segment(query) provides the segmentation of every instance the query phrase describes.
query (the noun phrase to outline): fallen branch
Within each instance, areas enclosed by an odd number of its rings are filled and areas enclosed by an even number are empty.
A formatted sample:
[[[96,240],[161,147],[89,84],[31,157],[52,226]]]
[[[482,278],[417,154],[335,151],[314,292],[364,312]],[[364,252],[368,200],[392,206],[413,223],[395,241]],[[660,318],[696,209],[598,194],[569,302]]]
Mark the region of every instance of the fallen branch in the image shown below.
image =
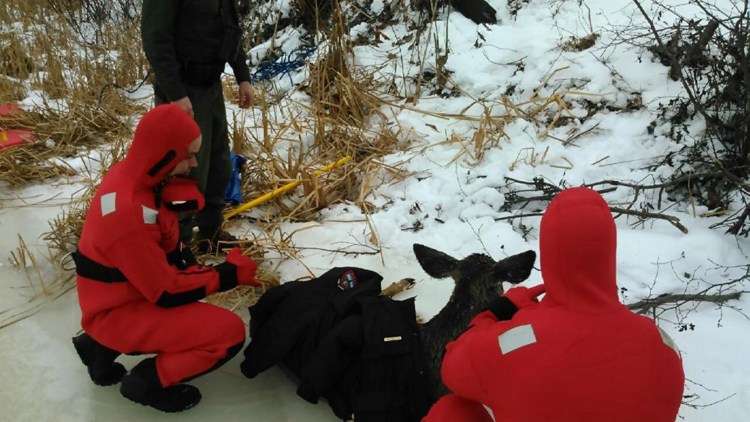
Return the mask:
[[[339,249],[331,249],[316,247],[295,247],[296,250],[310,250],[319,251],[337,254],[342,254],[346,256],[354,255],[352,256],[367,255],[376,255],[380,253],[380,249],[375,249],[368,251],[350,251]]]
[[[695,294],[664,294],[653,298],[649,298],[630,304],[626,305],[629,309],[638,313],[642,314],[666,304],[674,303],[678,307],[687,302],[705,302],[721,304],[731,300],[739,299],[743,292],[732,292],[734,293],[711,295],[703,293]]]
[[[672,216],[642,211],[629,210],[616,207],[609,207],[612,213],[623,214],[641,217],[645,219],[651,218],[652,219],[660,219],[668,222],[677,228],[682,232],[686,234],[688,233],[688,229],[680,223],[679,218]],[[493,221],[511,220],[517,218],[527,217],[542,216],[542,211],[537,213],[528,213],[496,218]]]
[[[642,211],[638,211],[625,209],[617,207],[610,207],[611,212],[621,214],[631,215],[641,217],[645,219],[651,218],[664,220],[668,222],[677,228],[682,232],[687,235],[688,229],[680,223],[679,217],[672,216]]]
[[[506,177],[505,180],[516,183],[535,187],[535,189],[546,193],[545,194],[531,197],[516,196],[511,198],[506,198],[506,204],[528,203],[534,201],[549,201],[563,189],[537,178],[532,181],[524,181]],[[609,206],[612,213],[636,216],[645,219],[660,219],[668,222],[687,235],[688,230],[685,226],[681,224],[678,217],[656,213]],[[615,186],[610,188],[596,189],[601,194],[611,192],[617,189],[616,186],[622,186],[634,189],[636,193],[642,189],[654,189],[663,188],[666,184],[653,184],[647,186],[613,180],[606,180],[598,182],[584,185],[584,186],[592,189],[596,186],[607,184]],[[523,217],[541,216],[541,213],[532,213],[496,218],[495,221],[506,220]],[[552,192],[548,194],[545,192]]]

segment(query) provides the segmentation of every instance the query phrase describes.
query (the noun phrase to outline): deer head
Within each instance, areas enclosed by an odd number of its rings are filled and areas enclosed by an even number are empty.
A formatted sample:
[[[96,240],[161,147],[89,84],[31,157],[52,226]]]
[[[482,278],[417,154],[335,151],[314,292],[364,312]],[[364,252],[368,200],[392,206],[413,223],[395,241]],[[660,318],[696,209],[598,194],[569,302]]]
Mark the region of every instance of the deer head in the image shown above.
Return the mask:
[[[430,382],[434,400],[449,392],[440,380],[440,368],[446,344],[456,338],[467,329],[468,324],[475,315],[484,310],[491,299],[503,293],[502,282],[519,283],[528,278],[536,258],[536,253],[531,250],[496,261],[486,254],[473,254],[459,260],[439,251],[420,244],[414,244],[413,249],[419,264],[428,275],[435,278],[452,278],[455,282],[454,290],[446,306],[434,317],[420,327],[423,344],[427,360]]]

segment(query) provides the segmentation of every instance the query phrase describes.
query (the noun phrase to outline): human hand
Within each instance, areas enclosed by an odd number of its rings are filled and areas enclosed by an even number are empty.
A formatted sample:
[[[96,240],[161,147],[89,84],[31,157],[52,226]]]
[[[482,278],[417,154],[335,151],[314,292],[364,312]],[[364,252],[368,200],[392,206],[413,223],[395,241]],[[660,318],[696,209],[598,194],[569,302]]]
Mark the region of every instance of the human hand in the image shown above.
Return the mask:
[[[255,277],[257,269],[257,263],[252,258],[243,255],[240,248],[234,247],[227,255],[225,263],[226,262],[233,265],[236,267],[237,279],[238,284],[243,285],[248,285],[258,287],[263,286]]]
[[[238,96],[239,100],[239,107],[243,109],[247,109],[254,104],[254,91],[250,83],[246,81],[244,81],[239,84]]]
[[[509,289],[503,296],[511,301],[519,310],[523,308],[539,302],[537,298],[540,295],[546,292],[546,287],[542,284],[530,288],[519,286]]]
[[[194,118],[194,112],[192,104],[189,98],[189,97],[186,96],[178,100],[172,101],[172,103],[179,105],[182,109],[186,111],[191,118]]]

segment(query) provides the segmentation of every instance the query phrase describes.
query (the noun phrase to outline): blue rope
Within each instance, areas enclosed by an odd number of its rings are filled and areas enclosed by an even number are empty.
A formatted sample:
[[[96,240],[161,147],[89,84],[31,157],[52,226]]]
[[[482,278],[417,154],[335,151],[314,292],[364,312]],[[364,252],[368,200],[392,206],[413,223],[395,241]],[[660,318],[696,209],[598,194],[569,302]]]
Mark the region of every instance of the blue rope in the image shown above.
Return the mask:
[[[292,83],[291,73],[304,65],[307,58],[316,50],[315,46],[297,49],[274,62],[259,66],[251,76],[251,82],[255,83],[256,82],[269,80],[279,75],[288,75]],[[296,57],[291,59],[292,55],[296,53]]]

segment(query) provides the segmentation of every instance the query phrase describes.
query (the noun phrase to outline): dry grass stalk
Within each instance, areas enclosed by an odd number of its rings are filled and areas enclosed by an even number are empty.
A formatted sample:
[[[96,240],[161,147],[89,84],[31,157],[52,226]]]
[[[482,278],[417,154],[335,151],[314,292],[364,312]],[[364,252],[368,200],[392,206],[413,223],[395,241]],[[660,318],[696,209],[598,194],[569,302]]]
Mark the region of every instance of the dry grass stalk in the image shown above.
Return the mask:
[[[75,170],[57,158],[77,156],[83,150],[89,150],[103,144],[113,144],[124,138],[129,138],[131,131],[129,122],[123,122],[116,109],[124,107],[115,100],[110,105],[98,106],[89,102],[77,102],[71,98],[66,109],[58,108],[45,104],[33,111],[22,112],[11,116],[0,117],[0,126],[5,127],[30,130],[37,141],[5,149],[0,154],[0,178],[12,186],[20,186],[30,182],[56,177],[67,177],[75,174]]]
[[[238,104],[239,96],[238,86],[234,77],[231,77],[224,75],[221,80],[222,84],[222,89],[224,97],[226,102],[234,104]]]
[[[10,48],[0,49],[0,69],[14,69],[14,77],[23,80],[29,79],[32,87],[43,91],[47,98],[67,99],[69,90],[78,94],[85,93],[92,97],[100,96],[104,89],[111,86],[120,87],[133,86],[147,74],[148,65],[141,48],[133,48],[133,40],[139,38],[139,27],[137,18],[104,22],[98,30],[97,44],[81,38],[80,27],[72,28],[66,21],[66,16],[62,16],[45,1],[22,2],[18,0],[9,0],[4,6],[6,19],[11,20],[10,24],[21,22],[25,27],[23,34],[16,29],[0,36],[0,44]],[[74,10],[81,4],[69,3],[69,9]],[[13,37],[7,42],[3,41],[3,37]],[[32,2],[35,6],[24,6]]]
[[[56,299],[75,287],[75,283],[70,283],[73,279],[72,275],[61,274],[45,281],[45,276],[35,255],[25,242],[22,236],[18,235],[19,247],[12,251],[10,259],[12,265],[22,270],[29,283],[28,288],[32,291],[27,297],[27,302],[23,305],[0,311],[0,329],[34,314],[44,302],[45,299]]]
[[[507,122],[506,118],[492,116],[493,107],[480,102],[484,110],[481,116],[478,127],[472,136],[472,140],[474,153],[474,159],[478,162],[482,161],[486,150],[499,147],[501,139],[508,138],[503,128]]]
[[[292,194],[272,199],[264,207],[270,218],[297,221],[314,218],[319,210],[341,200],[356,200],[363,195],[359,175],[363,166],[372,167],[371,159],[392,153],[397,146],[397,134],[385,126],[376,131],[353,127],[348,123],[325,115],[315,114],[316,108],[307,104],[273,105],[267,102],[267,94],[260,89],[256,98],[260,114],[260,127],[244,130],[241,137],[235,136],[235,147],[239,143],[238,151],[248,159],[242,174],[242,187],[244,195],[249,200],[293,181],[302,181],[302,186]],[[347,155],[355,157],[353,161],[342,168],[313,177],[316,170]],[[324,140],[312,140],[313,147],[308,147],[310,136],[321,125],[327,127],[328,137]]]
[[[3,90],[3,101],[19,100],[19,91],[25,92],[25,86],[43,91],[42,104],[28,112],[0,118],[0,127],[28,129],[33,133],[37,142],[7,149],[0,153],[0,177],[13,187],[53,177],[70,176],[75,172],[62,159],[78,155],[82,149],[90,149],[130,135],[130,121],[123,121],[122,116],[132,116],[143,111],[113,87],[132,85],[145,74],[146,62],[140,49],[132,47],[132,40],[138,38],[138,26],[133,22],[121,23],[109,22],[101,33],[102,45],[88,45],[64,23],[63,17],[58,16],[46,25],[29,25],[23,36],[11,31],[12,39],[6,44],[13,47],[2,51],[0,61],[21,64],[11,85],[6,77],[0,78],[0,85],[21,86],[10,94]],[[46,1],[25,2],[17,0],[10,0],[4,3],[2,17],[17,22],[37,23],[42,16],[53,16]],[[61,105],[52,105],[49,99],[62,99]]]
[[[518,151],[516,158],[511,164],[509,169],[512,171],[521,163],[534,167],[541,165],[548,164],[547,157],[549,150],[549,146],[547,146],[541,154],[537,152],[535,148],[524,148]]]
[[[6,76],[23,80],[27,79],[34,69],[32,61],[27,52],[28,50],[21,39],[20,35],[16,32],[0,32],[0,72]]]
[[[344,15],[337,6],[331,19],[333,23],[327,45],[327,51],[320,59],[311,66],[311,74],[307,91],[313,100],[313,112],[316,119],[315,134],[315,143],[324,142],[331,137],[329,133],[331,126],[351,126],[355,128],[364,128],[369,122],[369,118],[379,105],[368,92],[372,90],[374,83],[372,76],[351,68],[350,64],[353,52]],[[339,151],[340,155],[352,155],[350,151]]]
[[[260,230],[260,235],[254,236],[252,246],[243,250],[243,254],[251,256],[258,262],[259,266],[256,278],[263,283],[263,287],[241,286],[233,290],[212,295],[207,298],[207,302],[235,311],[241,308],[253,305],[265,291],[270,288],[281,284],[280,276],[277,267],[280,259],[274,268],[273,261],[265,258],[266,253],[272,252],[284,258],[298,259],[298,250],[294,247],[292,237],[299,231],[304,229],[296,230],[291,233],[285,233],[280,229],[278,220],[268,224]],[[219,260],[219,257],[207,257],[208,260]],[[311,278],[314,272],[309,271]]]
[[[561,51],[572,52],[578,52],[586,50],[594,46],[599,37],[598,33],[593,32],[589,34],[582,37],[578,37],[572,36],[568,38],[565,42],[560,45]]]
[[[25,28],[39,23],[44,15],[44,11],[46,4],[46,0],[4,0],[0,5],[0,22],[7,25],[17,23],[21,23]]]
[[[235,311],[241,308],[245,308],[254,304],[260,297],[266,291],[270,288],[280,285],[281,281],[278,272],[265,268],[267,266],[262,259],[257,256],[252,256],[263,268],[259,268],[256,275],[256,279],[262,282],[263,287],[243,286],[239,286],[231,291],[217,293],[210,296],[205,300],[208,302]]]
[[[27,96],[27,92],[21,80],[0,75],[0,103],[16,103]]]
[[[11,258],[13,265],[22,269],[30,282],[32,289],[36,290],[35,285],[38,284],[41,289],[41,293],[45,294],[45,295],[49,293],[45,284],[35,256],[29,249],[21,235],[19,233],[18,238],[19,246],[15,251],[11,251]]]
[[[276,155],[261,153],[257,150],[245,151],[249,159],[243,174],[243,191],[246,198],[254,198],[263,193],[271,191],[293,181],[302,181],[301,185],[293,194],[275,198],[269,201],[265,207],[276,209],[273,212],[274,218],[280,218],[287,221],[302,221],[314,218],[319,210],[332,204],[346,200],[356,201],[360,198],[364,198],[373,188],[371,176],[368,184],[363,184],[362,174],[372,174],[380,164],[372,158],[374,154],[358,162],[351,162],[337,169],[315,176],[316,171],[327,164],[312,151],[304,152],[300,149],[296,154],[291,149],[283,160]],[[338,142],[344,142],[345,137],[351,142],[364,142],[352,132],[344,132],[337,138]],[[395,144],[387,134],[380,137],[389,145],[387,151],[392,152]]]
[[[32,292],[25,303],[0,311],[0,329],[4,328],[34,315],[47,301],[56,299],[75,288],[74,278],[72,274],[61,274],[46,282],[34,253],[30,250],[21,236],[18,236],[19,246],[15,251],[11,251],[11,264],[22,269],[29,283],[29,287]]]
[[[48,222],[51,230],[43,234],[43,239],[49,246],[55,259],[61,259],[68,253],[76,250],[78,241],[82,232],[83,224],[92,195],[94,187],[89,187],[83,197],[72,205],[70,210],[65,211]]]

